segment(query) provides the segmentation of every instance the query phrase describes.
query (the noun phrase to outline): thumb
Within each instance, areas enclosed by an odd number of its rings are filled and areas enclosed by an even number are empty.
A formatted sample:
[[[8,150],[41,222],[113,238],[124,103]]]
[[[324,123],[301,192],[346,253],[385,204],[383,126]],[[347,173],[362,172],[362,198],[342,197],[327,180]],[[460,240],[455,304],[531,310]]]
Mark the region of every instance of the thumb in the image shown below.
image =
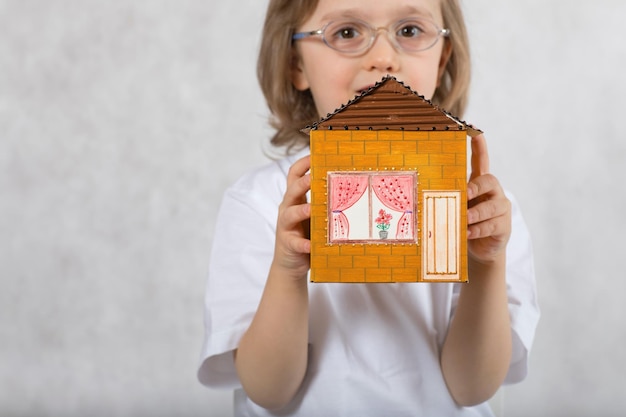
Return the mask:
[[[489,173],[489,159],[486,142],[484,135],[482,133],[471,138],[471,168],[470,181],[481,175]]]

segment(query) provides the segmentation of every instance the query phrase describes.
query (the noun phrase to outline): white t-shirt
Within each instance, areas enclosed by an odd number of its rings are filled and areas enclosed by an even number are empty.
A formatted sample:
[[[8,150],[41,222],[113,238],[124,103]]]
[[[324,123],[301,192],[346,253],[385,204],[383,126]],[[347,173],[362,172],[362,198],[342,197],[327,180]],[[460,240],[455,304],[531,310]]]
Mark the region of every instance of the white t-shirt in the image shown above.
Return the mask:
[[[452,316],[455,310],[460,284],[440,283],[351,284],[309,283],[309,361],[305,379],[296,397],[286,409],[273,413],[258,406],[248,399],[239,382],[234,365],[233,352],[253,318],[261,296],[273,256],[277,211],[285,191],[287,171],[293,162],[308,153],[308,149],[247,174],[226,191],[217,220],[205,300],[205,321],[206,333],[198,376],[200,381],[209,387],[235,390],[235,416],[395,416],[492,416],[487,403],[475,407],[461,408],[455,404],[446,387],[439,362],[440,351]],[[532,251],[529,233],[513,199],[513,230],[507,249],[507,286],[513,338],[513,354],[506,383],[518,382],[526,376],[528,355],[539,316],[536,294]]]

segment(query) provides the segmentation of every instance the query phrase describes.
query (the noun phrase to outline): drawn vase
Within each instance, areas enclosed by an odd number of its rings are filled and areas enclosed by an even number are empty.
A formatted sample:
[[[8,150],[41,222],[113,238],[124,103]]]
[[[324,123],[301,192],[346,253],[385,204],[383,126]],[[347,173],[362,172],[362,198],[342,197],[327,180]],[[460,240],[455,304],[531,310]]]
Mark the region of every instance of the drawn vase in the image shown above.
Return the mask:
[[[386,230],[380,230],[379,233],[379,237],[382,239],[387,239],[388,235],[388,231]]]

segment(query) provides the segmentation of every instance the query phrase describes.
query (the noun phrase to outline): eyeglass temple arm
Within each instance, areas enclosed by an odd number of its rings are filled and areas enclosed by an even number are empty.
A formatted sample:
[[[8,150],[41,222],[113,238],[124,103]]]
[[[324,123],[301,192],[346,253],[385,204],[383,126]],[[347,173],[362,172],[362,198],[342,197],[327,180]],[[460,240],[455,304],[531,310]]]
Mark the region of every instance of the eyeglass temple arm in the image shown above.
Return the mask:
[[[296,33],[292,36],[292,40],[297,40],[306,38],[311,36],[320,35],[324,32],[320,29],[321,30],[317,30],[308,32],[302,32]]]

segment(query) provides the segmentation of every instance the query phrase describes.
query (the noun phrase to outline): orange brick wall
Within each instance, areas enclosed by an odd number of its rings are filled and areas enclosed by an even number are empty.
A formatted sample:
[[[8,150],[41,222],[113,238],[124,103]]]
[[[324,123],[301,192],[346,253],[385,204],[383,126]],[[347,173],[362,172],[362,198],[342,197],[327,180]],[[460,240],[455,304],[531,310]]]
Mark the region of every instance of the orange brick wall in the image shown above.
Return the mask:
[[[397,131],[385,130],[379,131],[341,130],[313,130],[310,134],[312,166],[311,171],[311,239],[312,243],[311,260],[311,281],[318,282],[408,282],[422,281],[421,262],[421,249],[419,241],[422,220],[421,207],[423,190],[449,191],[453,190],[461,191],[462,202],[466,200],[467,146],[465,131]],[[329,171],[390,171],[418,171],[417,211],[416,216],[418,243],[328,243],[328,214],[327,175]],[[466,231],[466,210],[464,205],[461,210],[460,262],[461,270],[466,271],[467,266]]]

